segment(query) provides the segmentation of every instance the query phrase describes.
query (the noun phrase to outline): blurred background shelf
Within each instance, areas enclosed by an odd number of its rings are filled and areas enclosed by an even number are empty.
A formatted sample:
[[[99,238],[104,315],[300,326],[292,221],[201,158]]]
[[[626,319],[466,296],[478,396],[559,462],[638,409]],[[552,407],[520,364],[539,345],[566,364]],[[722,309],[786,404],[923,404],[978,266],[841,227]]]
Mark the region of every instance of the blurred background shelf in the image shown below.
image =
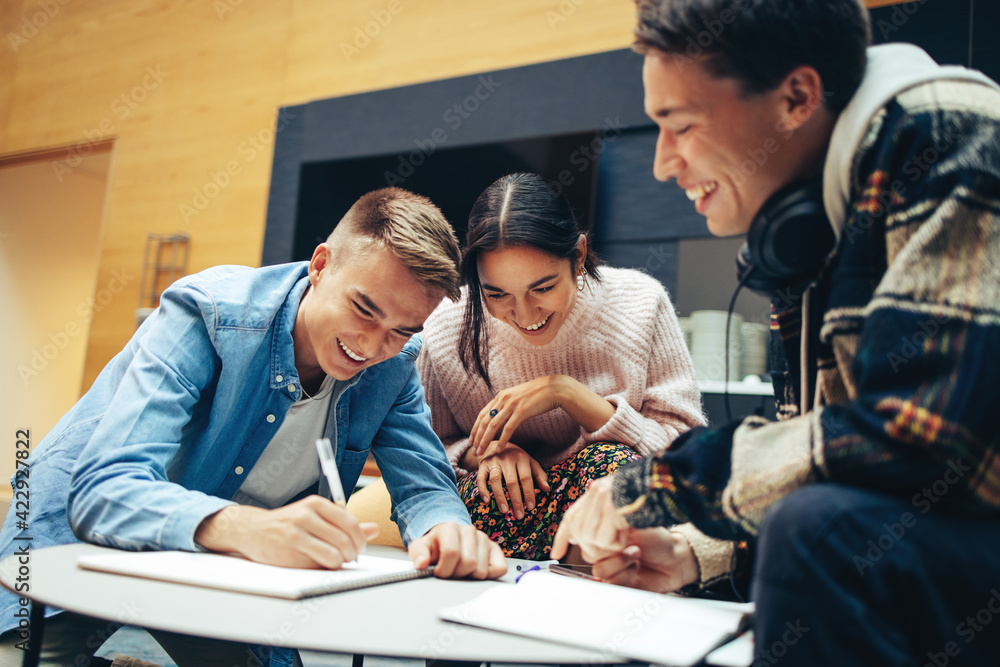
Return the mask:
[[[776,418],[776,407],[773,392],[773,385],[769,382],[734,382],[728,382],[730,412],[733,420],[742,419],[753,414],[772,420]],[[720,381],[700,381],[698,385],[702,395],[702,402],[708,425],[712,427],[718,427],[730,422],[726,410],[725,392],[727,383]]]
[[[729,382],[719,381],[698,381],[699,390],[704,394],[724,394],[728,388],[729,395],[764,396],[773,397],[773,385],[769,382],[761,381],[756,382],[750,381]]]

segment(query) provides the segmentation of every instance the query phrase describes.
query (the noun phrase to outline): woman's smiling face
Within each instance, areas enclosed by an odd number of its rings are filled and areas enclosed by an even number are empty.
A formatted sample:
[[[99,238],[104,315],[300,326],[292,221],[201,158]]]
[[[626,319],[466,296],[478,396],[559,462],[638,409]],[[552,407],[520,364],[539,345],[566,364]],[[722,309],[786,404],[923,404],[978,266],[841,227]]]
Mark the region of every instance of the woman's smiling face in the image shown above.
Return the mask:
[[[552,341],[574,306],[578,292],[575,265],[570,260],[560,258],[530,246],[507,246],[483,253],[478,259],[478,271],[483,300],[490,315],[513,327],[526,340],[535,345],[544,345]],[[585,253],[585,241],[581,241]]]

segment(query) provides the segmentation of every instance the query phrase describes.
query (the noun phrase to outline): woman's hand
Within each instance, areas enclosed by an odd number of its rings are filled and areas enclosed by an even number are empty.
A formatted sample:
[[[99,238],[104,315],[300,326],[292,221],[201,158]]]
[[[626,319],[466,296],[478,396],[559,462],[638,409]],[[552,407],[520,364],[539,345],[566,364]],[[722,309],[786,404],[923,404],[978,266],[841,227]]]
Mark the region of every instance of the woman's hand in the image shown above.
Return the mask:
[[[482,455],[488,446],[496,440],[496,451],[502,452],[521,423],[529,418],[561,407],[561,391],[569,378],[561,375],[550,375],[541,377],[501,391],[481,410],[470,432],[470,443],[478,455]]]
[[[485,503],[489,503],[491,488],[499,509],[503,513],[508,513],[507,496],[516,519],[523,519],[525,509],[532,510],[535,505],[535,482],[544,492],[549,490],[546,474],[536,460],[518,446],[509,443],[501,453],[497,451],[497,442],[492,442],[478,465],[477,486],[481,497]],[[507,497],[504,495],[503,481],[506,482]]]
[[[504,451],[516,430],[527,419],[560,407],[585,430],[592,433],[608,422],[615,413],[615,406],[570,376],[562,375],[547,375],[501,391],[481,410],[470,432],[470,448],[479,456],[495,441],[498,453]]]

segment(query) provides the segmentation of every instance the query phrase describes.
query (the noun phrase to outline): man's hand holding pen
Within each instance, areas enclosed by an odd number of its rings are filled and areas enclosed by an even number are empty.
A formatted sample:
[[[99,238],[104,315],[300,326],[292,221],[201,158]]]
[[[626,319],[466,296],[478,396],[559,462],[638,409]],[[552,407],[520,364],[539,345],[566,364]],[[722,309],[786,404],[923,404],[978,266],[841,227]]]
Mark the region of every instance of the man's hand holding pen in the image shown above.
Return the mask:
[[[313,495],[283,507],[268,509],[237,505],[229,506],[205,519],[196,531],[195,542],[209,550],[238,553],[254,561],[287,567],[338,569],[364,551],[366,544],[378,534],[378,525],[374,523],[360,523],[346,509],[346,499],[329,438],[315,441],[321,469],[327,481],[333,500]]]
[[[205,519],[196,532],[195,541],[208,550],[239,553],[253,561],[287,567],[338,569],[364,551],[366,543],[378,534],[378,526],[374,523],[360,524],[347,510],[328,499],[313,495],[280,508],[268,509],[239,505],[229,506]]]

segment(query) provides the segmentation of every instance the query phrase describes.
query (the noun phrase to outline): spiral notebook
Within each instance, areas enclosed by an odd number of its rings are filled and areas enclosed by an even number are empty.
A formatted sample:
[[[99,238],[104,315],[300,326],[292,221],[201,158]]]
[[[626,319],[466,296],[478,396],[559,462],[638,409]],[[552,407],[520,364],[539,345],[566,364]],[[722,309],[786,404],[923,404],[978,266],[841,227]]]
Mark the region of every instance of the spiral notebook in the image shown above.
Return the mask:
[[[298,599],[430,576],[433,569],[417,569],[407,560],[362,555],[339,570],[317,570],[286,568],[253,562],[240,557],[219,554],[176,551],[149,551],[81,555],[77,562],[78,567],[85,569],[287,599]]]

